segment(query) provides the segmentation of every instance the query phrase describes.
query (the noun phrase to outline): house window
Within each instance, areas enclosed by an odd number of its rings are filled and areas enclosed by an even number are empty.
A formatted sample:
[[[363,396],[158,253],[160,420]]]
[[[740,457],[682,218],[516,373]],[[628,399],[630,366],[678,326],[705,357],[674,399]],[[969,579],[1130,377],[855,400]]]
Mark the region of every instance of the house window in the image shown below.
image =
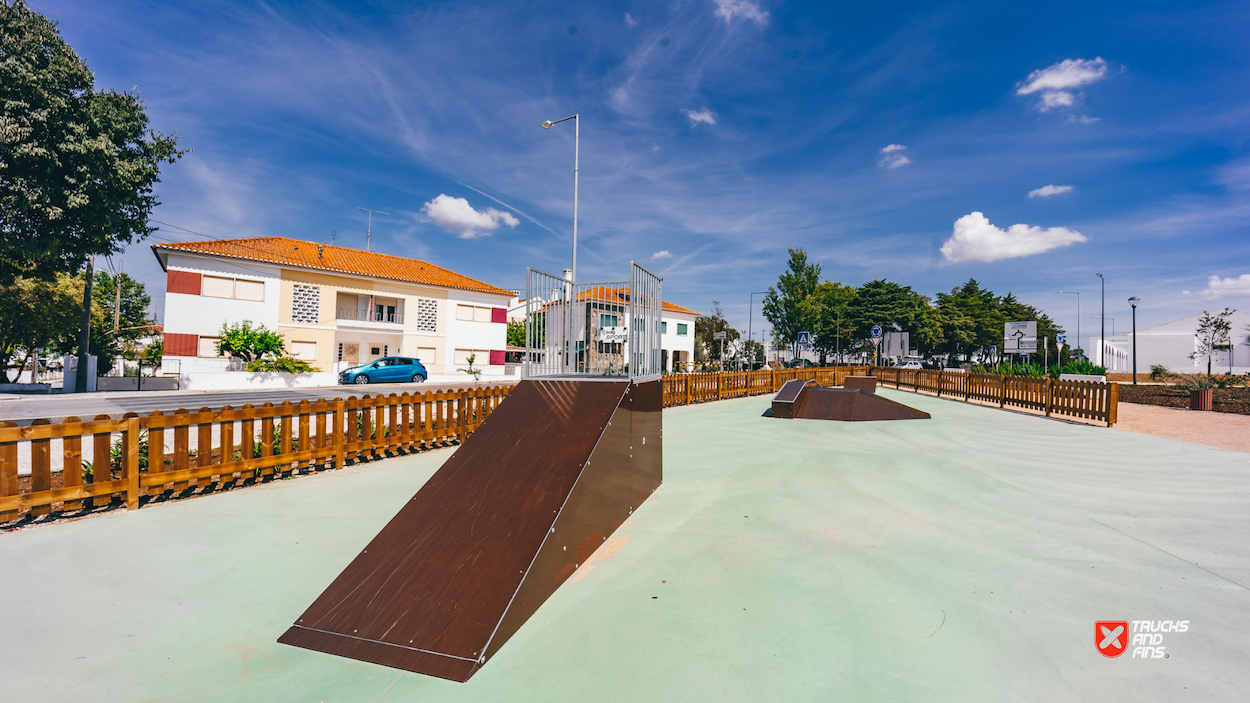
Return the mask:
[[[316,342],[312,341],[294,341],[287,344],[287,350],[291,357],[308,361],[315,361],[317,357],[316,346]]]
[[[455,359],[454,363],[457,365],[465,365],[469,364],[469,356],[474,356],[474,366],[483,366],[489,363],[490,350],[481,350],[455,349]]]
[[[437,356],[435,348],[419,347],[417,357],[423,364],[435,364]]]
[[[202,279],[201,295],[210,297],[227,298],[254,301],[263,301],[265,284],[261,281],[204,275]]]
[[[220,356],[217,351],[216,347],[219,337],[215,337],[199,336],[197,355],[201,357],[216,357]]]
[[[467,305],[457,305],[457,320],[465,321],[488,322],[492,322],[492,308]]]
[[[613,327],[618,326],[618,315],[600,314],[600,327]]]
[[[666,335],[667,331],[667,325],[666,321],[662,321],[661,324],[661,333]]]
[[[293,288],[291,322],[304,323],[319,323],[319,310],[320,288],[314,285],[295,284]]]
[[[679,323],[677,326],[677,336],[688,336],[688,324]]]
[[[424,332],[435,332],[437,327],[437,301],[433,299],[421,298],[417,298],[417,330]]]

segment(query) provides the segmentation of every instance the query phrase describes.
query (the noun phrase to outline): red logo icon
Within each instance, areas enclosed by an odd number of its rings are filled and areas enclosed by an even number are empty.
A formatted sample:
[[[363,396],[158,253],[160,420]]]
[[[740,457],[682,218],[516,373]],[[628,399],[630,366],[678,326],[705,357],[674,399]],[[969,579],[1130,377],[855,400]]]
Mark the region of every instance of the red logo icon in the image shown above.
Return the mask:
[[[1097,621],[1095,625],[1095,643],[1099,653],[1106,657],[1113,658],[1121,655],[1127,650],[1129,634],[1129,623],[1125,621]]]

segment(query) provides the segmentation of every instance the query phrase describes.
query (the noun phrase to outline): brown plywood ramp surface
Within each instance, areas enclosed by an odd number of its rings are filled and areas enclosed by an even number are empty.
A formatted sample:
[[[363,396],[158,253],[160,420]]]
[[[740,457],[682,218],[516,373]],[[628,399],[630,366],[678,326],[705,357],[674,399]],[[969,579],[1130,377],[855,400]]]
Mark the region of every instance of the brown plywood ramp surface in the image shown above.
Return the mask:
[[[809,387],[805,387],[795,404],[794,417],[804,419],[819,419],[845,421],[864,421],[918,419],[931,419],[929,414],[875,394],[858,389]]]
[[[295,646],[459,681],[467,680],[628,516],[661,484],[661,382],[630,384],[623,381],[524,380],[277,641]]]

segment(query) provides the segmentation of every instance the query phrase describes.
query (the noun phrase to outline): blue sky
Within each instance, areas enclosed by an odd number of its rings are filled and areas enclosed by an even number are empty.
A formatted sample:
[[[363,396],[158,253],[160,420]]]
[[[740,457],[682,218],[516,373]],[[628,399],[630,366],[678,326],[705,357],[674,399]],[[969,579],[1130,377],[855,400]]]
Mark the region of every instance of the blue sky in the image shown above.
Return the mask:
[[[30,0],[34,8],[60,21],[61,33],[89,63],[99,86],[140,90],[155,129],[178,132],[192,154],[165,170],[155,219],[165,240],[280,235],[364,247],[366,206],[392,213],[374,217],[374,250],[428,260],[503,287],[522,287],[526,265],[555,272],[568,264],[572,203],[573,123],[542,130],[539,122],[581,113],[580,280],[620,278],[633,258],[665,276],[665,299],[705,312],[718,299],[736,326],[747,327],[748,294],[774,285],[792,247],[803,246],[829,279],[855,285],[883,276],[932,296],[973,277],[1000,293],[1011,291],[1076,332],[1075,297],[1056,290],[1082,291],[1084,335],[1098,325],[1098,271],[1107,275],[1107,314],[1119,332],[1128,327],[1127,297],[1141,296],[1140,327],[1226,306],[1250,309],[1250,3],[810,3],[740,0],[567,3],[266,3]],[[163,294],[164,278],[144,242],[113,261]]]

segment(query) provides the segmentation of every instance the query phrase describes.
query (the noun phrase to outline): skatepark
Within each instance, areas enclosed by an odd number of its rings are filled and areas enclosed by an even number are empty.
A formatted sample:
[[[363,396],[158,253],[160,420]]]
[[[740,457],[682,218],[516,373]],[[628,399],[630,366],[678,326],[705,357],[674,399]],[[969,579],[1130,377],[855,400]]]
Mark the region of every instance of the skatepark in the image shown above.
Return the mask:
[[[323,701],[480,700],[1235,700],[1250,684],[1245,633],[1250,624],[1250,518],[1246,511],[1248,454],[882,388],[879,395],[930,414],[930,420],[906,422],[837,422],[764,418],[773,396],[757,396],[664,410],[663,483],[546,601],[466,684],[276,643],[281,635],[454,453],[448,448],[203,497],[12,532],[0,542],[0,571],[7,626],[0,629],[0,688],[13,700]],[[1103,657],[1094,647],[1093,624],[1100,620],[1189,621],[1187,632],[1165,635],[1166,658]]]

